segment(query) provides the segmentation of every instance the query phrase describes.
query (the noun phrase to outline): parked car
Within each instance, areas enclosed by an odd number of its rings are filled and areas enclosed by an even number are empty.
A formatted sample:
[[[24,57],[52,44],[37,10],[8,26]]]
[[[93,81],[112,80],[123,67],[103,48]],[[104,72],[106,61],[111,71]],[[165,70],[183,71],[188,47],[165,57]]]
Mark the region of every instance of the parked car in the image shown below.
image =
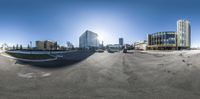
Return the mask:
[[[125,47],[123,50],[123,53],[127,53],[127,49]]]
[[[105,51],[102,49],[97,49],[96,52],[100,52],[101,53]]]

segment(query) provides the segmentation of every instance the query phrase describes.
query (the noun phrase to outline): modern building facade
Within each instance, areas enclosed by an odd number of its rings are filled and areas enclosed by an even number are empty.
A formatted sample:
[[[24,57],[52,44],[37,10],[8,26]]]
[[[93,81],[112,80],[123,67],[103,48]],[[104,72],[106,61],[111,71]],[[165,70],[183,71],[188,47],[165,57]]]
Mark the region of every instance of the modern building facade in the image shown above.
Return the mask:
[[[79,38],[79,48],[84,49],[90,50],[94,49],[98,49],[100,44],[99,43],[98,34],[88,30],[86,30]]]
[[[176,47],[176,32],[174,31],[162,31],[164,32],[159,32],[151,34],[148,34],[148,49],[157,50],[155,49],[159,50],[172,49],[174,49],[175,51]]]
[[[124,44],[124,39],[123,38],[119,38],[119,45],[123,46]]]
[[[167,31],[159,32],[151,34],[149,34],[147,35],[148,43],[147,48],[153,50],[168,50],[173,49],[171,50],[186,49],[190,49],[191,41],[191,31],[190,22],[187,20],[178,20],[177,23],[177,31]]]
[[[36,49],[39,50],[57,50],[58,44],[57,46],[57,42],[55,42],[48,40],[44,40],[46,41],[36,41]]]
[[[191,31],[190,22],[187,20],[178,20],[177,23],[177,45],[179,49],[185,49],[190,48],[191,44]]]

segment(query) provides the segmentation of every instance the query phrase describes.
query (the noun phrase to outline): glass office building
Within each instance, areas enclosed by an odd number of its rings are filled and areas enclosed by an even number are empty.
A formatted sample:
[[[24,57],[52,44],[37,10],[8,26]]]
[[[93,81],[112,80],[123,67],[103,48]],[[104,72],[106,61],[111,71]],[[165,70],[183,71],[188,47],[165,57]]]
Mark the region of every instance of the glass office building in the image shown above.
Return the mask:
[[[98,34],[88,30],[86,31],[80,36],[79,41],[79,48],[84,49],[90,50],[94,50],[99,48],[99,43]]]
[[[176,49],[176,32],[174,31],[162,31],[164,32],[159,32],[151,34],[148,34],[148,49],[157,49],[159,50],[164,49],[162,50],[167,49]]]

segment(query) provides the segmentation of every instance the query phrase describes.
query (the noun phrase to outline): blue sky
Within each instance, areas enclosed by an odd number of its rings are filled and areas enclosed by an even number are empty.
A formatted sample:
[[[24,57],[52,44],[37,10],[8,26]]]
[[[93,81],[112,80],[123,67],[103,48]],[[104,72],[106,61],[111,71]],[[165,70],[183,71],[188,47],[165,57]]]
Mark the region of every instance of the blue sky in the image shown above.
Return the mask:
[[[61,45],[65,45],[66,41],[71,41],[75,46],[79,46],[78,45],[79,36],[86,30],[90,30],[95,32],[99,34],[103,39],[106,44],[114,43],[118,43],[118,38],[123,37],[126,43],[132,43],[141,40],[145,40],[147,33],[152,33],[162,31],[176,31],[176,21],[179,19],[186,19],[190,20],[191,24],[192,32],[192,46],[200,46],[200,39],[199,41],[200,33],[200,15],[199,11],[200,7],[200,2],[197,0],[0,0],[0,44],[4,43],[8,43],[9,45],[18,44],[23,44],[25,47],[30,41],[43,40],[50,40],[57,41]]]

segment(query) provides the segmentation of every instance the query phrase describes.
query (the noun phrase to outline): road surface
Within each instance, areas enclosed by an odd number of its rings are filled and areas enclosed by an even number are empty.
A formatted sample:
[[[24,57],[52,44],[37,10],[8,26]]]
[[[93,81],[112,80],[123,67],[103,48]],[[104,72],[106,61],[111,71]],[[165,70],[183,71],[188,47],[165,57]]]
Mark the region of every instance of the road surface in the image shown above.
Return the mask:
[[[2,56],[0,56],[0,99],[200,99],[200,69],[199,54],[187,56],[188,55],[174,55],[152,54],[137,52],[130,52],[126,54],[117,52],[117,53],[106,53],[82,53],[64,54],[62,58],[56,61],[43,63],[39,64],[31,63],[25,63],[20,61],[16,61]]]

